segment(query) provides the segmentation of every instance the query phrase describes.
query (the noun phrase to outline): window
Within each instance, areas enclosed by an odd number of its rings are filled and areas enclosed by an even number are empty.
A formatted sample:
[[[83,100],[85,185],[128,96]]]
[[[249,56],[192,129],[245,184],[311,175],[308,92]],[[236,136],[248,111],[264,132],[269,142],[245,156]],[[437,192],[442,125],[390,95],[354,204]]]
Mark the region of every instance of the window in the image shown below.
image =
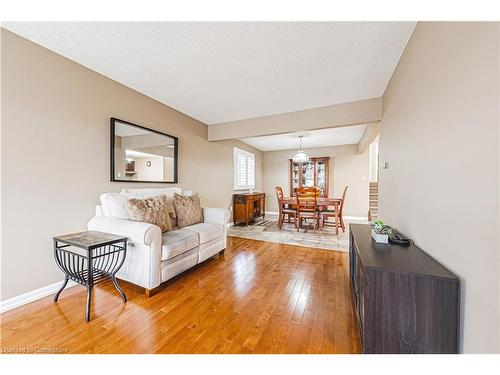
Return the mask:
[[[251,153],[234,147],[234,190],[238,190],[251,189],[255,188],[255,156]]]

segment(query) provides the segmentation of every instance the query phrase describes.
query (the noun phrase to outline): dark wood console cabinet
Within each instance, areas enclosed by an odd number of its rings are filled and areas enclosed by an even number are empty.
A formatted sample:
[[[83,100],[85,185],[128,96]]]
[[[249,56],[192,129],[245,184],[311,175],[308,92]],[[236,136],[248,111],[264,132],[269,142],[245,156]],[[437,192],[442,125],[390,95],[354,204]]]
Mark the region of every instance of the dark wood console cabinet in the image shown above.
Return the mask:
[[[349,245],[350,273],[355,305],[359,326],[363,353],[458,353],[459,335],[459,279],[447,269],[416,246],[405,247],[389,244],[380,244],[371,239],[371,226],[363,224],[351,224]]]
[[[239,193],[233,194],[233,216],[234,226],[238,223],[246,223],[246,225],[254,221],[259,217],[265,218],[265,193],[256,193]]]

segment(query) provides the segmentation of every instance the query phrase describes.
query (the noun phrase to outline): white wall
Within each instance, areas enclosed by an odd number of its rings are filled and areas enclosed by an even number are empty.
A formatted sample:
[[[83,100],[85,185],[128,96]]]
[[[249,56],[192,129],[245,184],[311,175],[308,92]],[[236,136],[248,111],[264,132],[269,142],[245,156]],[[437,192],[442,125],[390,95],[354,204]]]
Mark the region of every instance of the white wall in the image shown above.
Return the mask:
[[[461,349],[468,353],[500,353],[500,278],[499,274],[500,254],[499,217],[499,27],[497,23],[443,23],[421,22],[417,27],[383,96],[383,117],[380,136],[380,162],[390,162],[390,169],[380,169],[379,190],[379,216],[415,240],[416,244],[459,276],[461,281]]]
[[[174,176],[174,158],[172,157],[163,157],[163,175],[166,180],[173,180]]]
[[[357,145],[325,147],[303,149],[311,157],[329,156],[329,196],[341,197],[344,187],[349,185],[344,210],[344,215],[349,216],[367,217],[369,198],[369,151],[359,155],[357,151]],[[298,150],[263,152],[263,187],[266,194],[266,211],[278,211],[276,196],[274,188],[278,185],[283,187],[285,196],[290,194],[289,175],[289,160]]]
[[[378,182],[378,174],[379,162],[378,157],[379,153],[378,136],[377,139],[372,142],[369,147],[370,168],[370,172],[369,181],[372,182]]]
[[[134,157],[135,163],[136,175],[136,179],[140,181],[164,181],[164,160],[163,156],[151,157]],[[146,165],[149,161],[151,166]]]

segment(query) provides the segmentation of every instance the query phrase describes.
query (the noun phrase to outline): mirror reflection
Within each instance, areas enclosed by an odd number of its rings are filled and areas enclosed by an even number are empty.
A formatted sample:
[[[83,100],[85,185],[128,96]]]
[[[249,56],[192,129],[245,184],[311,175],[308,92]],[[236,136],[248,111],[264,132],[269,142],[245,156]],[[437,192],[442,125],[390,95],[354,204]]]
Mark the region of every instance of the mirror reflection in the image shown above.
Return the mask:
[[[112,154],[112,181],[151,182],[177,182],[176,170],[177,158],[177,138],[149,129],[120,120],[111,118]]]

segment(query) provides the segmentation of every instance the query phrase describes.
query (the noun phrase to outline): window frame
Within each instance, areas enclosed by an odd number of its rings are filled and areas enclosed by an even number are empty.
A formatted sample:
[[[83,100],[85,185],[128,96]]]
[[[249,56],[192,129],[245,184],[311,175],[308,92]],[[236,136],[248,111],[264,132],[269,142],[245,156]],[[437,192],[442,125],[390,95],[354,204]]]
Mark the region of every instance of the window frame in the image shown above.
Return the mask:
[[[245,150],[233,146],[233,165],[234,187],[233,185],[234,190],[244,190],[255,189],[255,178],[256,173],[255,169],[256,167],[255,154]],[[246,159],[246,174],[245,179],[247,183],[246,185],[239,185],[241,172],[240,169],[240,164],[238,163],[238,159],[239,155],[243,155]],[[248,184],[249,177],[248,170],[248,161],[250,157],[253,161],[253,177],[252,175],[253,184]]]

